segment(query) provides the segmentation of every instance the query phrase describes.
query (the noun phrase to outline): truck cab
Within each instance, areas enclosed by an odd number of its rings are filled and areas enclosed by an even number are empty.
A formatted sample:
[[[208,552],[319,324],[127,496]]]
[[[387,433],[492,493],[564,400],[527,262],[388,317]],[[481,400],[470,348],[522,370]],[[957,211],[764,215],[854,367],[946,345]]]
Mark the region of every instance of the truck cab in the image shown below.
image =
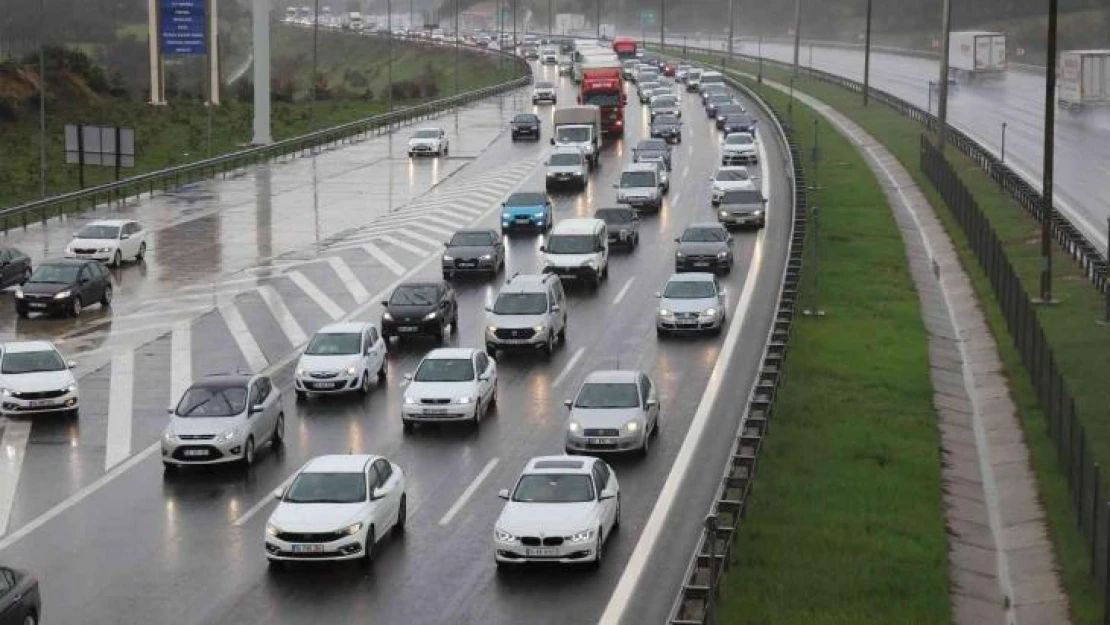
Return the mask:
[[[589,161],[592,169],[597,166],[600,150],[602,146],[601,121],[600,107],[591,105],[557,108],[553,115],[554,135],[551,139],[551,145],[577,147],[581,149]]]

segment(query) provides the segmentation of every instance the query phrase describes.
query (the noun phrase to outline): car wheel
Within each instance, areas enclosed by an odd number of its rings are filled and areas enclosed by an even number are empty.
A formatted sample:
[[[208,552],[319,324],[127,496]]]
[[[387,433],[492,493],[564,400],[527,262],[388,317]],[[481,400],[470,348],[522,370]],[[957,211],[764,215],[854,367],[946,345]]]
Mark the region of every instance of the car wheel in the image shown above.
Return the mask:
[[[100,302],[103,307],[110,307],[112,302],[113,296],[113,290],[110,284],[104,288]]]
[[[393,531],[398,534],[403,534],[406,528],[407,514],[407,495],[403,494],[400,502],[396,521],[393,528]]]
[[[307,392],[300,390],[295,390],[295,398],[297,402],[304,402],[307,398]]]
[[[450,324],[450,333],[457,335],[459,322],[458,321],[458,314],[456,309],[455,314]]]
[[[114,256],[111,264],[115,267],[120,267],[122,263],[122,256],[121,251],[117,250]]]
[[[561,346],[565,346],[567,338],[566,331],[566,327],[564,322],[564,326],[559,330],[558,335],[558,340]]]
[[[286,562],[280,560],[272,559],[268,559],[268,566],[269,570],[274,571],[280,571],[285,569]]]
[[[360,390],[363,395],[369,395],[371,388],[370,377],[368,373],[364,372],[361,378]]]
[[[27,308],[20,306],[16,306],[16,311],[19,318],[25,319],[29,317],[29,312]]]
[[[375,529],[372,525],[368,531],[364,551],[364,555],[360,562],[364,566],[369,566],[374,560],[376,553],[376,536]]]
[[[616,507],[612,529],[611,531],[617,530],[620,526],[621,507],[620,496],[618,492],[616,499]]]
[[[497,353],[497,349],[495,347],[487,345],[486,350],[487,355],[492,358],[496,357]]]
[[[70,312],[72,317],[79,317],[81,313],[82,308],[82,304],[80,300],[80,296],[76,294],[73,298],[71,302],[71,308]]]
[[[387,364],[384,358],[382,364],[377,374],[378,381],[381,383],[385,383],[387,376]]]
[[[172,475],[177,472],[178,466],[172,463],[168,462],[163,462],[164,474],[168,475]]]
[[[248,437],[244,447],[243,456],[241,460],[241,465],[243,469],[248,470],[253,466],[255,459],[255,446],[253,437]]]
[[[604,543],[601,528],[598,528],[598,536],[595,554],[595,558],[591,563],[591,568],[596,569],[600,568],[603,558],[603,547]]]
[[[542,349],[544,356],[549,359],[552,357],[554,350],[554,336],[550,334],[549,335],[546,343]]]
[[[657,326],[656,331],[657,337],[660,339],[666,338],[668,336],[668,332],[664,329]]]
[[[451,281],[454,277],[452,272],[448,272],[446,271],[442,273],[442,276],[444,281]]]
[[[135,257],[135,261],[142,261],[145,256],[146,246],[145,242],[142,242]]]
[[[414,423],[410,421],[403,421],[403,432],[406,434],[412,433],[414,429]]]
[[[497,403],[497,389],[495,385],[487,406],[487,412],[492,409],[496,407]]]
[[[281,448],[284,441],[284,436],[285,422],[283,413],[279,413],[277,421],[275,424],[274,430],[271,436],[271,447],[275,449]]]
[[[438,332],[434,333],[434,338],[437,345],[442,345],[445,341],[444,334],[447,328],[446,325],[441,323]]]

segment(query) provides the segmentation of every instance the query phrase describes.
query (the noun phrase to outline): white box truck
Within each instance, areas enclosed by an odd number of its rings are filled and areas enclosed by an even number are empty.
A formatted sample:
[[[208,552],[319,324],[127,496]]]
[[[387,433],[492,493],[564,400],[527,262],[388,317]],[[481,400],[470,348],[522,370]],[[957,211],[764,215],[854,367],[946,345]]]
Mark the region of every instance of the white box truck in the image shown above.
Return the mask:
[[[973,82],[986,79],[1003,78],[1007,69],[1006,52],[1006,37],[1003,33],[982,31],[955,31],[950,34],[949,57],[949,69],[950,77],[965,82]]]
[[[1081,50],[1060,52],[1060,60],[1058,86],[1058,100],[1061,108],[1079,111],[1088,106],[1103,106],[1110,105],[1110,50]]]
[[[600,108],[595,105],[580,105],[556,108],[553,113],[553,136],[551,140],[551,145],[564,146],[574,146],[583,150],[592,168],[597,166],[600,150],[602,146],[601,119]]]

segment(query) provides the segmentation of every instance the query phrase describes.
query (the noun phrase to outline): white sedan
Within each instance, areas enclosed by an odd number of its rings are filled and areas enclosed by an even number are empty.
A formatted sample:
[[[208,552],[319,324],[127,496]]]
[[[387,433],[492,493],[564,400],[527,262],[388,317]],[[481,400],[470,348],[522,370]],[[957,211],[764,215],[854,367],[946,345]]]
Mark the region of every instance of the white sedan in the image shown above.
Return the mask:
[[[357,392],[369,394],[374,377],[380,383],[385,381],[387,373],[386,354],[386,345],[377,327],[370,323],[348,322],[328,325],[319,330],[308,344],[296,367],[295,390],[297,400],[305,400],[309,394]]]
[[[493,540],[495,562],[499,568],[512,564],[534,562],[585,563],[597,567],[602,561],[605,542],[620,523],[620,494],[618,481],[610,466],[598,458],[583,456],[549,456],[533,458],[529,461],[512,492],[504,488],[498,495],[507,501],[495,525]]]
[[[719,203],[725,192],[733,190],[756,190],[755,180],[746,166],[722,166],[711,179],[712,183],[712,192],[711,201],[714,206]]]
[[[416,423],[441,423],[451,421],[468,421],[476,428],[483,416],[496,404],[497,392],[497,373],[496,362],[483,351],[471,348],[440,348],[428,353],[421,362],[414,374],[406,374],[405,379],[409,383],[404,393],[401,413],[404,431],[410,432]]]
[[[390,532],[403,533],[407,514],[406,480],[400,467],[378,455],[322,455],[309,461],[296,474],[287,488],[274,490],[274,496],[280,501],[266,524],[265,541],[266,554],[273,567],[292,561],[335,561],[360,559],[367,565],[373,560],[378,542]]]
[[[147,249],[145,229],[136,220],[102,220],[91,222],[73,235],[73,239],[66,248],[65,258],[91,259],[110,263],[117,267],[125,260],[141,261],[144,257]]]
[[[65,360],[54,344],[48,341],[22,341],[5,343],[0,348],[0,416],[21,416],[39,413],[53,413],[62,412],[75,417],[78,413],[78,386],[71,370],[77,363]]]
[[[444,130],[440,128],[432,127],[417,129],[409,142],[408,149],[409,157],[424,155],[428,155],[443,156],[448,154],[449,150],[449,141]]]

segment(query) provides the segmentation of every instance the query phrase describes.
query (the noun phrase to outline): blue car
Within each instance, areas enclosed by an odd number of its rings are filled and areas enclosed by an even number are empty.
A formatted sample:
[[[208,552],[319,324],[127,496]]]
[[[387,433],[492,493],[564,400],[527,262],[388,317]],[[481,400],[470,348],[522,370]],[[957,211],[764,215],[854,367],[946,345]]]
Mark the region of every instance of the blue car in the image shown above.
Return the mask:
[[[521,229],[536,230],[545,232],[551,229],[553,220],[552,209],[552,203],[545,193],[539,192],[519,192],[511,195],[506,201],[502,203],[501,226],[502,233],[505,234],[515,229]]]

